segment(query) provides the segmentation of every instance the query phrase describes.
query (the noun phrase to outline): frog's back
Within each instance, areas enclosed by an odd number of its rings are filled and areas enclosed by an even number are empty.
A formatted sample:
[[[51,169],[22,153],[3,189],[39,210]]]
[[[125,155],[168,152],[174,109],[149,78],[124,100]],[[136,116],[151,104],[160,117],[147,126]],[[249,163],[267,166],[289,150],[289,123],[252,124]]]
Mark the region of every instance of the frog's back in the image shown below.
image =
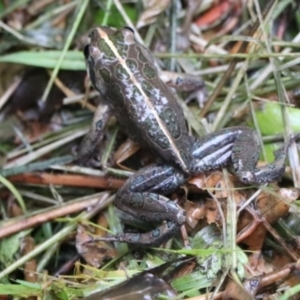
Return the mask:
[[[131,30],[126,28],[114,31],[108,28],[97,28],[92,33],[92,39],[90,52],[94,49],[95,52],[99,51],[98,58],[91,62],[88,60],[91,80],[94,86],[101,94],[105,102],[109,104],[121,125],[130,137],[144,147],[149,149],[164,160],[174,162],[186,171],[189,158],[189,138],[185,124],[183,113],[173,93],[159,78],[151,53],[145,48],[134,40],[134,36]],[[95,67],[91,71],[91,64]]]

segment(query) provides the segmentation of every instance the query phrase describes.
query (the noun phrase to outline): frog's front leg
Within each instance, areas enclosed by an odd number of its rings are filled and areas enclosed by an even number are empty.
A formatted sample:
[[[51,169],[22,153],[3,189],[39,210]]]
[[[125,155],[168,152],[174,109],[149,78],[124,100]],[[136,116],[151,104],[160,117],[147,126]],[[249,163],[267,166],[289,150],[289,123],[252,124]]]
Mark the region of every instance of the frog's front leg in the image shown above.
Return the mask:
[[[82,165],[86,165],[93,161],[94,154],[99,152],[97,152],[97,148],[100,144],[103,138],[103,134],[108,120],[111,115],[111,110],[108,105],[100,104],[95,112],[89,132],[86,135],[81,142],[77,152],[77,156],[76,160]]]
[[[185,99],[186,103],[195,98],[196,98],[200,108],[204,106],[203,105],[207,99],[207,90],[203,79],[197,76],[189,74],[183,74],[174,72],[166,71],[161,71],[160,76],[161,80],[164,81],[167,85],[172,87],[179,91],[184,92],[188,92],[192,93]]]
[[[186,176],[179,170],[172,166],[160,165],[151,165],[140,170],[127,180],[121,189],[117,193],[115,201],[115,205],[121,210],[144,221],[156,224],[164,222],[163,224],[151,231],[146,233],[126,233],[113,237],[105,238],[105,240],[131,243],[144,246],[158,246],[172,237],[180,228],[185,221],[185,211],[178,205],[163,195],[170,193],[185,182]]]

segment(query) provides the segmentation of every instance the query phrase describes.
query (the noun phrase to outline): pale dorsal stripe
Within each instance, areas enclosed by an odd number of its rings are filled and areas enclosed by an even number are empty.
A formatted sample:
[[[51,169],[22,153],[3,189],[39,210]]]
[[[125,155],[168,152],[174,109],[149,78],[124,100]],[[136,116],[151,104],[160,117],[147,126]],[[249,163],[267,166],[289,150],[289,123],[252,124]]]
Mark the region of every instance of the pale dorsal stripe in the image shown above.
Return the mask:
[[[137,80],[134,75],[128,67],[125,61],[121,56],[113,43],[109,38],[105,31],[104,31],[100,28],[97,29],[101,38],[104,39],[107,44],[118,60],[129,75],[132,82],[138,89],[140,93],[141,93],[145,100],[145,102],[150,109],[150,110],[155,111],[154,107],[149,98],[145,93],[141,85]],[[158,113],[154,113],[155,118],[159,125],[161,129],[169,141],[172,150],[177,156],[180,161],[181,164],[184,169],[188,169],[185,163],[182,159],[178,150],[175,144],[171,138],[169,133],[167,129],[157,114]]]

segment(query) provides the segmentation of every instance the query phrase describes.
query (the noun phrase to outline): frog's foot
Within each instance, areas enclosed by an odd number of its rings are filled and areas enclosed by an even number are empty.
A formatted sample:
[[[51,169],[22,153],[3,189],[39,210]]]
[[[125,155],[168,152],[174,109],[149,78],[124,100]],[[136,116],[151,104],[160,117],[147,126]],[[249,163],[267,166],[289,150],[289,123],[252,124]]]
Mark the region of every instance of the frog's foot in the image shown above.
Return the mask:
[[[207,90],[205,89],[201,89],[193,92],[185,99],[186,104],[187,104],[194,99],[196,99],[197,102],[199,107],[202,108],[204,107],[205,102],[206,102],[208,97]]]
[[[85,153],[85,155],[79,154],[78,152],[74,154],[74,163],[79,165],[82,166],[90,168],[101,168],[102,166],[101,162],[95,156],[94,158],[94,153]]]
[[[280,181],[283,174],[285,170],[285,163],[287,155],[288,149],[293,141],[297,142],[300,138],[300,134],[295,135],[294,137],[290,137],[287,143],[282,147],[274,152],[275,157],[273,162],[264,166],[260,167],[256,167],[256,163],[258,159],[258,152],[256,155],[254,151],[258,146],[257,136],[253,136],[252,132],[253,142],[246,142],[245,136],[239,136],[236,141],[233,147],[232,159],[234,163],[235,172],[241,182],[248,184],[260,184],[272,182]],[[253,153],[249,156],[250,160],[249,161],[241,155],[240,150],[245,149],[247,145],[247,153]]]
[[[145,233],[126,233],[114,236],[109,236],[97,238],[92,238],[86,243],[98,241],[113,242],[121,242],[133,244],[138,246],[147,247],[156,247],[160,245],[168,240],[172,237],[179,231],[181,226],[175,223],[171,222],[165,222],[165,223],[149,232]]]
[[[184,92],[192,92],[185,100],[188,104],[192,99],[196,99],[198,103],[200,108],[204,106],[204,104],[208,97],[208,92],[203,79],[198,76],[193,75],[189,74],[183,74],[174,72],[166,71],[161,71],[160,77],[167,85],[172,87],[179,91]]]

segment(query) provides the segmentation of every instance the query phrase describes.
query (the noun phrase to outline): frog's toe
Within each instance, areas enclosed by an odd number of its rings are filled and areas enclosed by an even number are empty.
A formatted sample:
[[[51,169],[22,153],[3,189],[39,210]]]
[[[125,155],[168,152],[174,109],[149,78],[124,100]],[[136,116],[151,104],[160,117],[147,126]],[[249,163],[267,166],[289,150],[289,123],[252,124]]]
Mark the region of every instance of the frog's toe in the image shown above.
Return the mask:
[[[246,184],[249,184],[258,183],[256,179],[256,176],[250,171],[240,171],[242,172],[237,172],[236,174],[240,181]]]

